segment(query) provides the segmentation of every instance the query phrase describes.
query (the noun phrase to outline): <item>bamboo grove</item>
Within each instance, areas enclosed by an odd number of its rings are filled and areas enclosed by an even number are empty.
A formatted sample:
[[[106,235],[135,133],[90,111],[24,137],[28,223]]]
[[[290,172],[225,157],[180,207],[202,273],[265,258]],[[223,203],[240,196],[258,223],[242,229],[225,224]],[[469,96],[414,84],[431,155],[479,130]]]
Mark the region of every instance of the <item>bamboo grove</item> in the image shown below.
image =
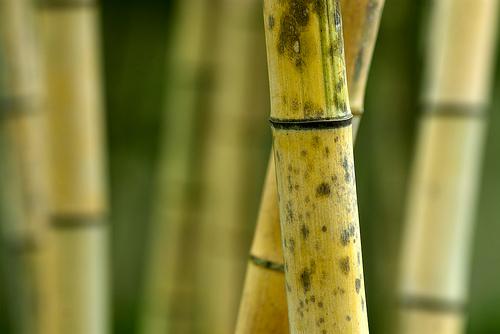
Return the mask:
[[[372,0],[100,0],[0,0],[0,329],[1,333],[44,334],[169,333],[230,334],[424,333],[453,334],[500,331],[500,320],[493,315],[500,301],[500,290],[492,282],[500,279],[495,265],[499,247],[492,241],[500,231],[495,202],[500,194],[498,173],[497,74],[498,0],[438,0],[425,2]]]

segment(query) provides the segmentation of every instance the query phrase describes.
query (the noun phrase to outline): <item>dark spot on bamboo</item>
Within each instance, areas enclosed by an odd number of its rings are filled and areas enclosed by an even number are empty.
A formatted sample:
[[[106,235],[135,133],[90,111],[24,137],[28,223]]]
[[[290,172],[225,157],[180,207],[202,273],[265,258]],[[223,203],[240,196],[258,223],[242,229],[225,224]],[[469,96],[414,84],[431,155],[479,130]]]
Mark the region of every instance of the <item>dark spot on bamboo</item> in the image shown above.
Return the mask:
[[[323,114],[323,109],[309,101],[308,101],[304,103],[303,112],[304,110],[304,117],[307,118],[316,118],[321,115]]]
[[[355,229],[354,225],[350,224],[349,225],[349,226],[341,231],[341,242],[343,246],[347,246],[349,242],[350,238],[355,236]]]
[[[318,3],[322,2],[318,0],[291,0],[287,2],[287,8],[285,13],[282,17],[280,23],[280,29],[278,37],[278,43],[277,47],[279,54],[285,54],[295,65],[300,70],[305,65],[303,48],[300,40],[302,32],[309,23],[311,14],[310,4],[314,4],[313,9],[317,11],[319,7]]]
[[[344,170],[344,178],[347,183],[349,183],[351,180],[351,174],[349,161],[347,157],[344,157],[342,161],[342,166]]]
[[[358,250],[357,255],[357,259],[358,265],[361,265],[361,254]]]
[[[294,219],[294,214],[292,205],[291,201],[288,201],[285,208],[286,212],[286,217],[289,223],[291,223]]]
[[[312,146],[315,148],[319,147],[320,141],[320,140],[319,136],[313,136],[312,141]]]
[[[339,137],[337,136],[335,136],[334,141],[336,144],[339,140]]]
[[[356,81],[360,80],[360,76],[363,66],[364,50],[364,46],[361,46],[356,57],[355,63],[354,66],[353,80]]]
[[[361,297],[361,303],[362,311],[365,311],[365,302],[363,297]]]
[[[268,18],[268,25],[270,30],[272,30],[274,28],[275,24],[275,20],[273,16],[271,14]]]
[[[290,238],[288,243],[289,247],[288,248],[290,251],[291,252],[293,253],[295,249],[295,240],[291,238]]]
[[[324,328],[322,331],[322,334],[327,334],[327,332]]]
[[[316,189],[316,193],[317,197],[325,197],[331,194],[331,188],[329,184],[325,182],[322,182]]]
[[[340,10],[340,6],[338,4],[336,7],[335,5],[334,20],[336,30],[340,32],[342,27],[342,23]]]
[[[302,285],[305,294],[306,293],[311,290],[311,272],[309,269],[305,268],[300,275],[300,281]]]
[[[344,100],[338,99],[335,102],[337,110],[342,112],[343,113],[347,113],[348,111],[347,105]],[[340,81],[342,84],[342,89],[338,88],[339,96],[342,95],[343,88],[345,87],[344,83],[346,82],[344,81]],[[342,78],[341,78],[338,80],[342,80]]]
[[[347,321],[351,321],[351,316],[347,315],[346,318]]]
[[[319,303],[317,304],[319,308],[323,308],[323,302],[319,301],[321,302],[317,302]]]
[[[327,232],[327,228],[324,224],[321,229],[323,233],[324,232]]]
[[[359,294],[359,293],[361,286],[361,281],[358,277],[355,281],[355,288],[357,293]]]
[[[330,150],[329,147],[326,146],[325,149],[325,157],[327,157],[328,158],[330,154]]]
[[[308,156],[307,155],[307,151],[306,150],[302,150],[301,152],[301,156],[304,157]]]
[[[314,295],[313,294],[310,298],[310,301],[313,303],[315,303],[315,299],[316,300]]]
[[[302,224],[300,229],[302,236],[304,240],[307,240],[308,237],[310,232],[309,231],[309,230],[305,224]]]
[[[292,291],[291,286],[287,283],[286,282],[286,287],[288,292],[290,293]]]
[[[350,260],[348,256],[343,258],[339,261],[340,268],[342,272],[346,275],[348,275],[350,271]]]
[[[310,201],[310,197],[308,196],[306,196],[304,200],[306,202],[304,203],[309,203]]]

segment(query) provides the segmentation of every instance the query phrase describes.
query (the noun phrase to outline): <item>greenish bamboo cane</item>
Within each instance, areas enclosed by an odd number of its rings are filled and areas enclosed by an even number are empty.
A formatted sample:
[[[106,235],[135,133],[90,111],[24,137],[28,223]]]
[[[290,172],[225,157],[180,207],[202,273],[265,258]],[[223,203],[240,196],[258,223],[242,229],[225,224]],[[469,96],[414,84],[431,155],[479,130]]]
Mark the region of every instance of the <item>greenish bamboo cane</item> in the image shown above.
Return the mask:
[[[199,203],[196,195],[199,191],[199,168],[202,146],[201,125],[198,121],[203,118],[207,93],[210,83],[209,65],[207,58],[211,51],[210,30],[215,16],[210,2],[206,0],[187,0],[179,3],[175,16],[174,29],[168,59],[168,89],[165,107],[165,121],[158,180],[157,199],[149,248],[148,264],[141,319],[141,332],[146,334],[163,333],[193,333],[196,326],[196,302],[194,265],[196,258]]]

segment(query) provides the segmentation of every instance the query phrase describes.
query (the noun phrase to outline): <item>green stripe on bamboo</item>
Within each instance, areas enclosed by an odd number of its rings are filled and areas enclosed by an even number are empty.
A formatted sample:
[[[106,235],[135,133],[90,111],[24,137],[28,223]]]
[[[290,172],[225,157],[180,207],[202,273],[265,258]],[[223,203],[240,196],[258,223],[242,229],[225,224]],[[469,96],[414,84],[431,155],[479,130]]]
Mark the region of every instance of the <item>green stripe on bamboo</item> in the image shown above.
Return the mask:
[[[269,273],[269,266],[274,267],[280,270],[284,267],[280,240],[279,219],[274,164],[272,156],[269,163],[255,235],[250,256],[252,260],[247,269],[247,275],[241,302],[236,333],[288,333],[286,301],[284,290],[284,275],[278,272]],[[353,115],[353,135],[355,139],[363,108],[363,100],[368,72],[376,39],[384,1],[362,0],[364,1],[341,1],[341,7],[343,23],[346,58],[347,78],[350,94],[349,98]],[[265,20],[266,30],[275,25],[274,18],[267,17]],[[252,259],[261,259],[258,262]]]
[[[424,97],[426,110],[420,126],[406,217],[406,230],[404,235],[401,268],[401,302],[400,333],[463,333],[465,329],[466,307],[468,295],[469,264],[485,128],[484,111],[489,102],[489,87],[491,83],[497,12],[497,1],[443,0],[436,3],[433,11],[432,32],[427,60],[427,85]]]

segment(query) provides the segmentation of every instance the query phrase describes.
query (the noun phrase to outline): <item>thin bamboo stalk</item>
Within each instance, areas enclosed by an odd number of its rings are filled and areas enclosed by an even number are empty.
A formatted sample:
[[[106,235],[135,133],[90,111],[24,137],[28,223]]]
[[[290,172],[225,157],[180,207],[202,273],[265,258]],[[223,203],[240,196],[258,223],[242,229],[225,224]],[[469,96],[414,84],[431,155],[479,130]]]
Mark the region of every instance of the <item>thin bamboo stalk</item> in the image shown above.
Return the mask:
[[[0,43],[5,56],[6,87],[2,95],[2,128],[8,142],[10,154],[5,154],[6,160],[10,158],[12,167],[17,171],[18,177],[8,178],[6,182],[14,183],[17,179],[19,192],[17,200],[20,212],[19,219],[7,234],[13,251],[10,256],[24,268],[24,276],[17,279],[25,284],[30,296],[23,302],[18,333],[35,333],[41,324],[38,310],[43,307],[45,281],[42,274],[44,270],[42,261],[43,231],[46,226],[47,213],[43,135],[38,65],[37,67],[33,8],[31,2],[24,0],[1,0],[0,5]]]
[[[203,0],[180,1],[177,11],[172,40],[169,50],[168,69],[169,90],[165,108],[164,136],[158,177],[159,181],[158,196],[151,235],[149,261],[147,271],[141,329],[141,333],[193,333],[195,326],[195,280],[193,266],[196,254],[197,216],[198,205],[194,195],[198,191],[199,183],[198,171],[201,141],[197,121],[202,117],[207,86],[208,63],[206,57],[211,47],[210,40],[210,28],[214,17],[209,1]]]
[[[95,2],[83,0],[44,0],[39,2],[38,10],[42,65],[45,93],[49,185],[50,215],[48,234],[48,265],[50,272],[50,304],[43,310],[49,320],[42,331],[46,333],[108,333],[108,240],[106,187],[105,183],[101,85],[98,42],[97,13]]]
[[[205,159],[203,165],[203,185],[201,219],[200,252],[197,276],[199,280],[197,286],[199,290],[201,325],[199,332],[214,333],[233,333],[239,295],[244,275],[246,252],[249,242],[246,231],[251,222],[247,214],[247,194],[253,189],[245,186],[249,180],[255,180],[255,170],[249,171],[246,164],[250,149],[250,143],[247,136],[248,124],[262,124],[266,117],[264,109],[254,107],[260,105],[255,93],[260,87],[255,87],[255,69],[250,66],[252,59],[259,56],[253,47],[252,41],[256,31],[255,19],[259,17],[256,2],[252,0],[220,0],[218,7],[219,17],[212,39],[216,49],[214,56],[214,89],[210,103],[210,112],[206,124]],[[259,122],[254,121],[260,117]]]
[[[274,162],[271,156],[263,192],[261,206],[246,276],[245,285],[241,302],[236,333],[288,333],[286,301],[285,297],[283,267],[283,256],[280,241],[278,202],[275,177]],[[353,114],[353,131],[355,140],[360,120],[364,109],[363,105],[365,88],[383,6],[384,0],[375,1],[371,0],[353,1],[341,1],[341,9],[343,21],[346,59],[347,79],[350,93],[349,97]]]
[[[475,206],[480,171],[485,125],[485,110],[489,101],[489,87],[492,70],[498,1],[442,0],[434,4],[432,38],[427,59],[427,88],[425,96],[425,114],[420,127],[407,212],[401,267],[401,302],[400,333],[463,333],[466,320],[465,307],[467,302],[470,250],[474,227]]]
[[[340,9],[339,1],[324,1],[310,2],[294,1],[285,3],[273,0],[264,2],[264,16],[268,23],[272,22],[266,29],[271,98],[271,116],[273,127],[274,152],[282,237],[285,263],[285,281],[287,292],[288,313],[291,333],[353,332],[358,333],[368,333],[368,326],[365,304],[363,276],[352,149],[352,117],[348,101]]]

